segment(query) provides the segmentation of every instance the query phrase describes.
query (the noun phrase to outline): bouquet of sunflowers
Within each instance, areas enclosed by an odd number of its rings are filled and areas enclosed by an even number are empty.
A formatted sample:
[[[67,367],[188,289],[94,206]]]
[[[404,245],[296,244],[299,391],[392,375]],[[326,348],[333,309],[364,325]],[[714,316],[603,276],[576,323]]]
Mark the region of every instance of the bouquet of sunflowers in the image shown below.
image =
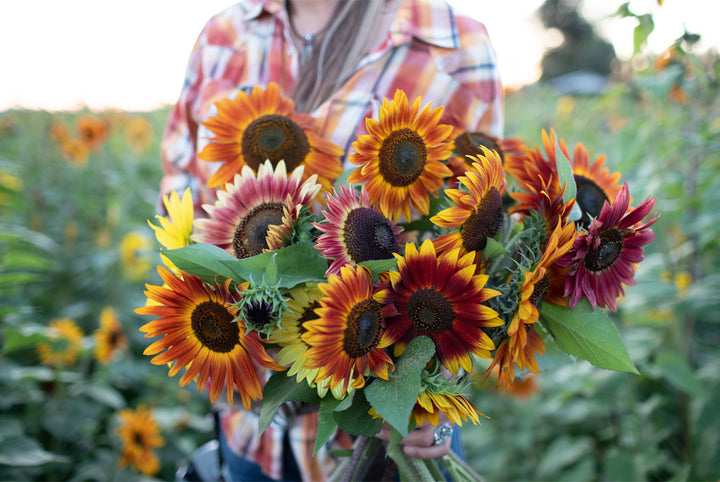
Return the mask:
[[[345,458],[338,470],[351,479],[363,478],[362,451],[375,450],[380,441],[374,437],[386,421],[394,434],[386,449],[405,479],[438,478],[436,461],[408,460],[397,444],[414,426],[427,422],[438,425],[441,412],[457,424],[479,421],[480,411],[465,397],[471,374],[481,360],[485,375],[494,374],[500,385],[511,386],[518,371],[540,372],[536,357],[545,353],[545,343],[552,342],[568,353],[603,368],[637,373],[606,310],[614,310],[625,285],[632,285],[636,265],[644,258],[644,246],[653,240],[653,217],[644,223],[654,205],[654,197],[632,207],[627,185],[604,166],[604,155],[592,162],[581,143],[571,153],[554,132],[542,132],[543,147],[528,148],[518,139],[501,139],[440,124],[443,108],[409,101],[402,90],[383,102],[377,119],[366,119],[367,134],[357,138],[349,161],[357,167],[344,173],[339,160],[343,150],[314,133],[312,117],[295,112],[292,101],[281,96],[275,84],[217,102],[218,113],[204,124],[215,136],[197,157],[219,166],[207,185],[216,189],[217,201],[203,206],[208,216],[194,219],[191,195],[172,192],[164,201],[169,216],[158,216],[159,225],[152,225],[162,249],[161,286],[147,285],[148,304],[135,311],[156,317],[140,329],[149,337],[159,337],[145,351],[153,364],[170,364],[169,376],[182,372],[181,386],[195,380],[200,391],[207,387],[213,403],[224,390],[230,404],[238,393],[246,410],[260,404],[260,430],[267,427],[283,403],[300,401],[318,407],[317,451],[339,429],[357,437],[356,457]],[[473,477],[472,470],[451,456],[441,460],[453,478]]]

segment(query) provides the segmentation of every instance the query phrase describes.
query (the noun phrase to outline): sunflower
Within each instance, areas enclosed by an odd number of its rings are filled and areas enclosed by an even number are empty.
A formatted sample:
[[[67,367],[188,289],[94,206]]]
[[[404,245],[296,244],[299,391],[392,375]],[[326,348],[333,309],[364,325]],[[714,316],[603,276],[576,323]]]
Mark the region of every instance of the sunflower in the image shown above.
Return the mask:
[[[95,359],[102,363],[107,363],[113,360],[117,353],[125,349],[128,345],[128,339],[124,334],[120,323],[114,310],[110,307],[104,307],[100,316],[100,328],[95,331],[94,336],[96,344],[95,347]]]
[[[277,363],[288,367],[287,376],[295,376],[298,382],[305,380],[312,387],[317,387],[318,393],[321,397],[325,396],[328,390],[329,380],[322,380],[316,385],[315,381],[320,369],[316,368],[308,369],[306,365],[308,360],[304,356],[309,347],[302,339],[302,335],[307,331],[303,323],[319,318],[314,309],[320,307],[319,299],[324,295],[314,282],[303,285],[299,285],[290,290],[287,305],[288,311],[284,313],[281,326],[273,332],[271,341],[278,344],[281,348],[276,355]],[[332,392],[336,398],[341,399],[343,394],[337,386]]]
[[[75,123],[80,141],[91,151],[98,149],[103,143],[106,140],[108,132],[108,127],[106,121],[94,116],[80,116]]]
[[[427,390],[423,390],[419,393],[417,402],[412,410],[411,419],[414,418],[418,427],[426,420],[433,425],[438,426],[440,413],[442,412],[454,423],[461,426],[463,421],[471,421],[475,424],[479,423],[478,410],[464,395],[451,393],[435,393]]]
[[[437,237],[434,242],[437,250],[442,253],[459,247],[463,253],[473,252],[475,256],[486,247],[488,238],[494,237],[501,227],[504,219],[502,200],[507,185],[501,160],[495,152],[482,146],[484,156],[474,158],[473,167],[458,179],[465,189],[448,189],[444,191],[455,205],[440,212],[431,218],[431,222],[445,228],[457,228],[456,232]]]
[[[88,147],[79,139],[71,138],[60,140],[60,145],[62,153],[66,160],[71,164],[77,167],[86,165],[88,159],[89,153]]]
[[[162,446],[166,443],[160,433],[160,428],[149,409],[141,406],[134,410],[128,409],[120,411],[118,415],[121,422],[116,431],[122,441],[122,451],[119,463],[120,468],[130,466],[142,473],[149,476],[155,475],[160,469],[161,465],[154,449]]]
[[[192,233],[192,227],[194,212],[192,196],[189,187],[180,199],[176,191],[172,191],[169,195],[163,196],[163,202],[169,217],[155,215],[161,226],[154,225],[148,221],[149,226],[153,229],[158,242],[166,249],[177,249],[189,245]],[[177,268],[166,256],[161,253],[161,257],[165,265],[177,273]]]
[[[330,378],[329,389],[339,388],[342,397],[346,394],[349,387],[362,388],[365,384],[365,377],[370,370],[377,377],[388,379],[388,371],[394,368],[394,364],[384,349],[395,341],[387,336],[385,319],[395,313],[392,305],[386,304],[374,289],[372,277],[368,269],[364,267],[343,266],[340,271],[340,275],[330,274],[327,282],[318,285],[324,296],[319,300],[320,307],[315,309],[318,318],[309,320],[304,323],[305,331],[300,337],[310,347],[305,354],[305,367],[309,369],[320,368],[315,382]]]
[[[489,367],[485,373],[486,376],[491,374],[497,365],[499,368],[498,383],[501,387],[506,388],[510,387],[514,383],[515,377],[515,364],[521,370],[527,369],[536,374],[540,373],[535,354],[541,355],[545,353],[545,346],[543,341],[535,329],[533,324],[522,324],[513,336],[509,336],[503,340],[495,354]]]
[[[629,189],[625,182],[612,205],[606,201],[597,218],[593,220],[587,231],[577,237],[570,252],[560,259],[558,264],[570,268],[565,284],[565,295],[569,297],[569,307],[574,308],[583,296],[587,297],[593,308],[600,306],[616,311],[616,299],[624,293],[623,285],[634,285],[634,265],[644,259],[644,246],[652,241],[655,236],[650,227],[657,219],[657,215],[644,224],[639,224],[653,208],[656,199],[649,197],[634,209],[628,210],[629,202]]]
[[[316,135],[314,131],[314,120],[310,115],[295,113],[293,101],[281,95],[277,84],[269,83],[266,89],[256,86],[249,96],[241,90],[235,99],[224,99],[215,103],[218,113],[202,124],[216,135],[198,155],[199,159],[210,162],[223,162],[221,166],[208,182],[208,187],[219,187],[231,181],[237,173],[241,172],[244,166],[249,166],[255,173],[268,159],[274,167],[283,159],[290,173],[300,166],[305,166],[304,180],[315,174],[324,191],[330,190],[333,182],[343,171],[340,159],[344,153],[342,148]]]
[[[41,342],[36,345],[37,351],[43,364],[50,366],[71,365],[75,363],[78,355],[82,348],[82,343],[83,333],[76,323],[70,319],[66,318],[60,318],[51,320],[47,334],[51,341],[49,342]]]
[[[139,116],[135,116],[127,122],[123,131],[126,142],[135,152],[143,152],[147,150],[153,141],[154,135],[152,123],[144,117]]]
[[[398,252],[400,235],[402,231],[393,221],[371,207],[365,186],[361,187],[360,200],[354,190],[346,186],[340,186],[340,191],[326,197],[328,211],[323,211],[325,223],[312,223],[316,228],[323,233],[318,239],[315,246],[325,257],[333,260],[325,275],[338,274],[341,267],[347,264],[355,265],[363,261],[393,258],[393,253]]]
[[[121,260],[124,274],[128,280],[135,281],[145,278],[152,265],[151,257],[152,247],[151,240],[144,234],[138,231],[134,231],[126,234],[121,240],[120,247]]]
[[[245,408],[250,409],[251,399],[261,399],[262,395],[259,378],[253,362],[274,370],[283,370],[266,352],[255,332],[247,332],[243,320],[236,320],[237,308],[232,304],[237,301],[229,290],[230,279],[221,285],[210,286],[194,276],[184,273],[182,279],[160,265],[157,270],[168,287],[147,285],[147,298],[161,304],[137,308],[135,312],[160,317],[140,327],[147,337],[164,336],[145,349],[144,355],[156,355],[150,362],[159,365],[174,362],[168,376],[175,376],[183,367],[188,368],[180,380],[180,385],[184,386],[197,377],[196,383],[200,392],[210,380],[210,401],[214,402],[226,387],[228,403],[232,404],[234,387],[239,391]]]
[[[423,215],[429,214],[429,193],[436,197],[445,179],[453,173],[443,162],[452,154],[451,146],[446,140],[452,131],[452,126],[438,124],[443,108],[430,109],[429,103],[420,111],[421,98],[417,98],[412,106],[408,106],[408,99],[403,91],[397,90],[392,101],[385,99],[379,113],[379,122],[371,118],[366,118],[366,127],[369,134],[361,136],[352,144],[356,151],[349,160],[360,167],[352,172],[348,179],[350,183],[366,183],[371,204],[378,204],[380,212],[397,222],[401,215],[409,222],[411,215],[411,205]]]
[[[576,188],[576,201],[582,213],[580,224],[584,226],[589,226],[591,218],[597,218],[605,201],[613,203],[621,188],[619,184],[621,174],[617,172],[611,174],[609,169],[604,166],[606,155],[601,155],[591,164],[589,158],[589,153],[582,144],[578,143],[575,147],[573,157],[571,161]]]
[[[456,128],[451,135],[454,155],[449,160],[449,166],[453,173],[452,177],[448,182],[449,187],[458,187],[458,178],[464,174],[471,167],[476,157],[483,156],[483,147],[495,151],[504,165],[506,157],[522,155],[524,151],[524,146],[519,138],[502,139],[485,133],[480,131],[472,132]]]
[[[399,355],[414,336],[427,335],[434,341],[438,360],[453,373],[457,374],[461,365],[467,372],[471,371],[471,353],[483,358],[490,358],[490,351],[495,348],[493,342],[483,329],[503,325],[496,312],[482,303],[501,293],[495,290],[484,288],[489,276],[476,274],[472,252],[462,256],[457,248],[437,256],[432,240],[425,240],[419,250],[411,243],[406,244],[405,257],[395,256],[398,260],[398,271],[390,271],[388,275],[391,285],[381,293],[393,302],[399,314],[389,320],[388,331],[390,338],[399,340],[395,345],[395,355]]]
[[[269,160],[260,165],[256,176],[248,166],[243,167],[242,175],[235,175],[234,183],[226,185],[226,190],[218,192],[218,198],[214,205],[203,205],[210,217],[195,220],[195,226],[201,231],[193,236],[193,240],[202,243],[212,244],[224,249],[237,258],[242,259],[284,246],[284,240],[293,229],[293,223],[299,219],[302,209],[311,203],[320,188],[314,175],[303,182],[303,166],[298,167],[288,178],[284,161],[278,162],[274,170]]]

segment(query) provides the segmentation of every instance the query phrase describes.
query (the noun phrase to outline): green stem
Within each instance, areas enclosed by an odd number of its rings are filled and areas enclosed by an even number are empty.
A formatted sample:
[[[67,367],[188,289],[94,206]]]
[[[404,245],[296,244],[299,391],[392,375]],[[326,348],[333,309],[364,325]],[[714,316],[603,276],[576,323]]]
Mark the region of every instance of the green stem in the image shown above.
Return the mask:
[[[344,458],[343,460],[333,472],[327,482],[347,482],[363,480],[381,444],[381,440],[375,437],[358,437],[354,445],[352,456]]]
[[[420,481],[429,481],[434,480],[433,475],[423,460],[406,455],[400,445],[393,445],[388,451],[388,455],[397,465],[401,481],[409,481],[413,482]]]
[[[444,481],[446,480],[441,470],[437,459],[425,459],[425,464],[432,476],[432,479],[438,481]]]
[[[449,473],[454,481],[463,481],[485,482],[484,478],[478,474],[468,465],[458,457],[452,450],[448,455],[441,457],[440,461]]]

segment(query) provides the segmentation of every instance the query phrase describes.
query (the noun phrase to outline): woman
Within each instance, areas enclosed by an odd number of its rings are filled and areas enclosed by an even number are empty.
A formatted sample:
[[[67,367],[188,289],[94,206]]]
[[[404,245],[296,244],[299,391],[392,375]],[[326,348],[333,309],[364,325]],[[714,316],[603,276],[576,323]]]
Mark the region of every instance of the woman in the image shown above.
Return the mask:
[[[443,122],[502,137],[503,97],[494,51],[483,25],[453,10],[444,0],[243,0],[213,17],[204,27],[191,54],[179,102],[174,106],[161,144],[165,174],[161,186],[162,194],[191,188],[199,215],[199,205],[213,201],[214,193],[205,186],[217,164],[198,160],[197,156],[212,135],[201,123],[217,113],[213,102],[275,81],[283,94],[294,100],[296,110],[312,114],[317,121],[320,136],[344,148],[346,168],[354,139],[365,133],[365,117],[376,115],[384,98],[391,99],[397,89],[402,89],[411,101],[418,97],[444,107]],[[224,458],[230,461],[230,477],[319,480],[325,477],[334,464],[324,449],[312,456],[317,413],[301,414],[277,421],[257,440],[257,415],[228,407],[220,413],[221,447]],[[449,433],[427,424],[411,432],[404,442],[406,454],[431,459],[448,453],[451,440],[441,437]],[[378,436],[390,439],[386,429]]]

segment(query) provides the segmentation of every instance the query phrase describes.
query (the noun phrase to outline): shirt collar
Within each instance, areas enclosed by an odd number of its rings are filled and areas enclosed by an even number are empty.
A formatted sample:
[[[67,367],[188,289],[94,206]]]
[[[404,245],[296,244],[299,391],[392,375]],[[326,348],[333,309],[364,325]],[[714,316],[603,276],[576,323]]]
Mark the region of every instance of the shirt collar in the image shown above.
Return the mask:
[[[425,43],[444,48],[457,48],[459,44],[455,20],[455,13],[444,0],[404,0],[392,25],[391,30],[393,43],[397,45],[408,42],[413,37]]]

